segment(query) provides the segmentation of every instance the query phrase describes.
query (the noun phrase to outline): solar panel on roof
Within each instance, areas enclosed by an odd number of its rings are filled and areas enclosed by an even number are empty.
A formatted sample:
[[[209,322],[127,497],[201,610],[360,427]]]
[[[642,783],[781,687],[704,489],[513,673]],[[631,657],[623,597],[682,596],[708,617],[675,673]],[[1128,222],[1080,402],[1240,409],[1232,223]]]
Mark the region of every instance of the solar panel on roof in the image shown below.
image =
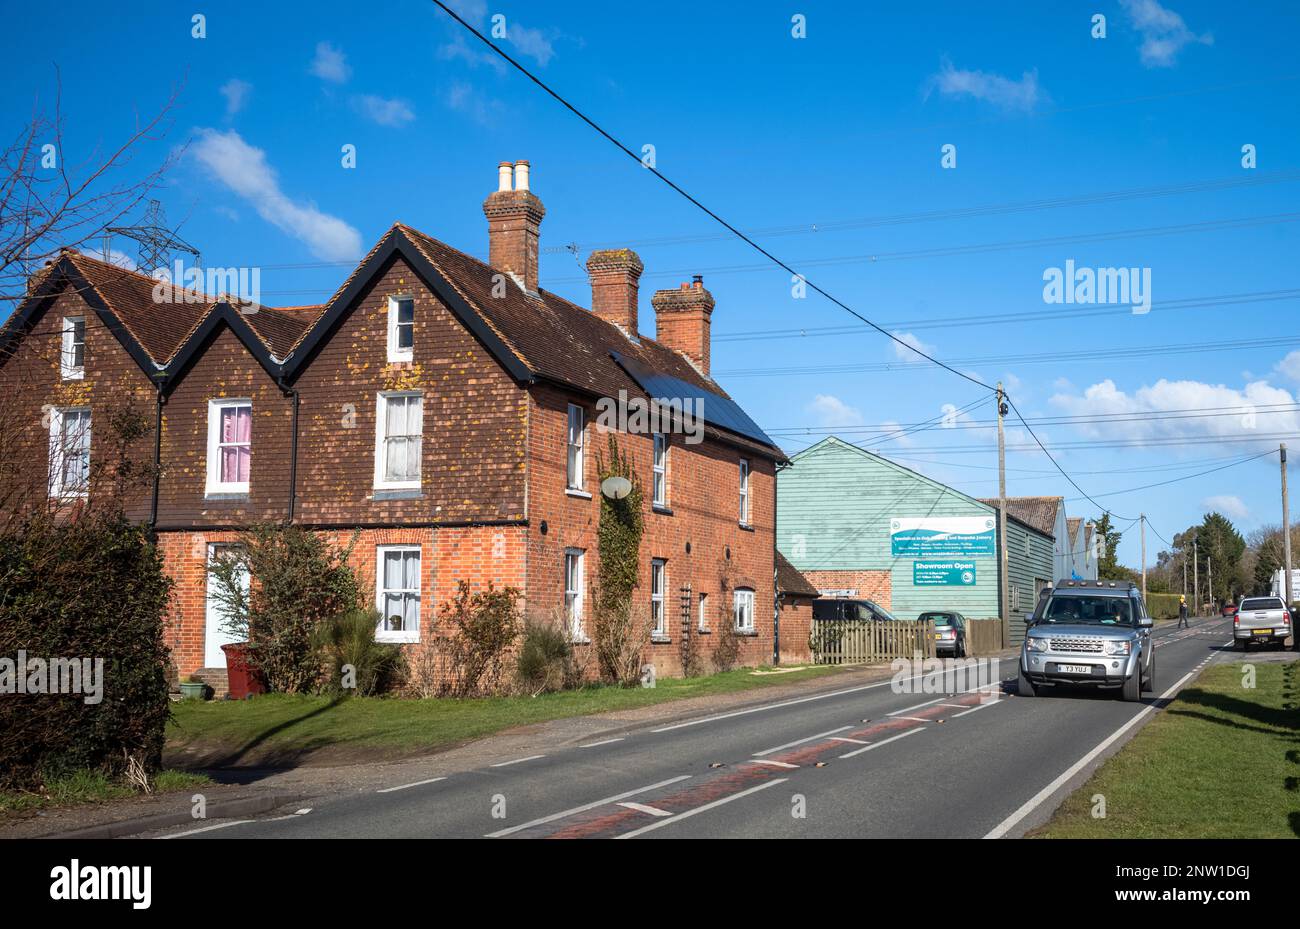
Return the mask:
[[[735,401],[674,376],[661,373],[617,352],[610,352],[611,356],[651,398],[662,403],[676,400],[680,402],[692,401],[692,408],[707,423],[775,448],[775,444]]]

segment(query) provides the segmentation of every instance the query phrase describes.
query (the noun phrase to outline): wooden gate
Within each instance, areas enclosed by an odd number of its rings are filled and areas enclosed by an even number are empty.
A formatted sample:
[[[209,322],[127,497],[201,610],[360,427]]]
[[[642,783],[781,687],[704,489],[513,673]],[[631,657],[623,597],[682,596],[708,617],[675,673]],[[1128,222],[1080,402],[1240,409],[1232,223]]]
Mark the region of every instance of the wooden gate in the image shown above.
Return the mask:
[[[816,664],[831,664],[882,663],[898,658],[931,657],[935,656],[932,624],[928,622],[870,620],[814,619],[810,636],[810,648]]]

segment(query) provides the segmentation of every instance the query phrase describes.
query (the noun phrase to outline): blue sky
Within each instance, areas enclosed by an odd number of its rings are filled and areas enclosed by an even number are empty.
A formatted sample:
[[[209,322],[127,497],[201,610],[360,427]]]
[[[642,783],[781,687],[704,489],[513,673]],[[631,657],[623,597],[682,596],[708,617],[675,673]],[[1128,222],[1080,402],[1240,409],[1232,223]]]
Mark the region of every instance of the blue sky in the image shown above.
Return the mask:
[[[1300,335],[1292,329],[1297,299],[1214,301],[1207,298],[1298,289],[1296,212],[1300,209],[1300,71],[1293,56],[1300,9],[1288,2],[1228,5],[1182,0],[1026,4],[986,13],[965,2],[893,7],[821,3],[680,4],[508,3],[461,0],[455,5],[480,28],[505,16],[505,48],[634,149],[653,144],[657,167],[740,228],[783,231],[758,240],[857,310],[985,381],[1003,380],[1026,417],[1084,489],[1124,518],[1144,510],[1167,539],[1214,507],[1246,530],[1280,520],[1275,456],[1137,494],[1100,495],[1203,471],[1276,445],[1275,433],[1299,435]],[[873,425],[927,422],[984,397],[975,385],[931,366],[884,367],[918,358],[881,336],[856,321],[815,293],[795,300],[789,279],[710,221],[515,73],[501,67],[431,2],[376,4],[63,4],[55,34],[43,9],[28,4],[7,11],[5,119],[15,132],[61,72],[69,160],[116,140],[181,86],[169,134],[139,152],[140,171],[185,145],[160,198],[209,266],[259,266],[266,304],[319,303],[393,221],[401,220],[482,258],[488,249],[481,200],[495,185],[498,160],[530,159],[534,190],[544,202],[542,286],[588,304],[583,262],[590,248],[628,243],[643,257],[641,330],[653,332],[649,293],[701,273],[715,297],[713,372],[759,423],[775,433],[790,453],[816,441],[829,427],[976,496],[996,494],[993,434],[960,416],[956,427],[893,437]],[[1146,314],[1044,303],[1043,273],[1072,259],[1076,267],[1149,268],[1154,309]],[[1009,455],[1009,493],[1079,496],[1037,451]],[[1123,540],[1121,558],[1138,562],[1136,530]],[[205,15],[206,38],[192,38],[192,13]],[[1099,514],[1083,500],[1067,503],[1072,516]],[[1092,38],[1094,12],[1106,16],[1106,38]],[[956,168],[941,167],[942,146],[956,146]],[[356,146],[356,168],[342,168],[342,146]],[[795,13],[806,17],[806,39],[791,36]],[[1244,144],[1255,145],[1257,168],[1242,167]],[[1012,320],[956,323],[949,318],[1002,315]],[[1159,195],[1078,199],[1153,188]],[[1105,424],[1058,420],[1115,413]],[[1176,419],[1150,415],[1165,410],[1202,411]],[[1012,448],[1030,440],[1012,425]],[[989,420],[988,402],[968,416]]]

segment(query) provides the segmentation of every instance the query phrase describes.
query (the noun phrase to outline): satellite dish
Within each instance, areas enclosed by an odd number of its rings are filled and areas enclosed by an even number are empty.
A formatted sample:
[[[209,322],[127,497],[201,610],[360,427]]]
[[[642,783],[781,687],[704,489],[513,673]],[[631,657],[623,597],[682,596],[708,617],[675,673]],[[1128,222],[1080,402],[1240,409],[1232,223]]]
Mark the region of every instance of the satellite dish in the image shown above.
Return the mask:
[[[628,496],[632,490],[632,483],[628,478],[620,476],[613,476],[608,478],[601,483],[601,492],[603,496],[613,500],[619,500]]]

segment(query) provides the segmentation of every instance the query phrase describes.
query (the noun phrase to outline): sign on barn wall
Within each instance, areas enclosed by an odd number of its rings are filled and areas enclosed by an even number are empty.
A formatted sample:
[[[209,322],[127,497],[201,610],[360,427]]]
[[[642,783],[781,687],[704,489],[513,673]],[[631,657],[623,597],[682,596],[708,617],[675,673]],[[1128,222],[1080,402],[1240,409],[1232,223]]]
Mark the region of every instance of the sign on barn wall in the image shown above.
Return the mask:
[[[962,517],[946,516],[942,517],[900,517],[891,519],[890,528],[891,551],[893,556],[910,555],[991,555],[996,554],[996,520],[991,516]]]

